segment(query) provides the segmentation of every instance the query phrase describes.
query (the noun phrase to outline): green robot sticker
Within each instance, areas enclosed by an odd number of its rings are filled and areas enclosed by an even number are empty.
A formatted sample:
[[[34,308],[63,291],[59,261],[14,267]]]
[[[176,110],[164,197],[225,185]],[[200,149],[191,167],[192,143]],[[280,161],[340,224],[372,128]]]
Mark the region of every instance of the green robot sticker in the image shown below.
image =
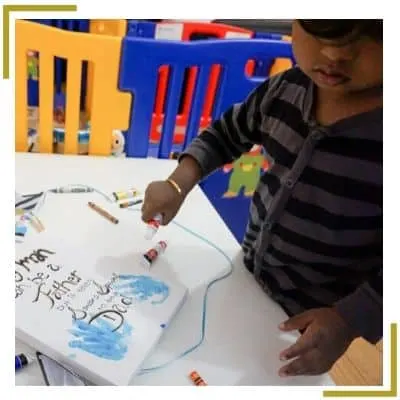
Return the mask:
[[[238,159],[234,163],[224,166],[223,171],[226,173],[231,172],[228,187],[223,196],[225,198],[230,198],[237,197],[242,189],[244,196],[251,197],[254,193],[260,177],[261,170],[266,171],[269,166],[268,162],[263,155],[261,146],[255,146],[249,153],[245,153]]]

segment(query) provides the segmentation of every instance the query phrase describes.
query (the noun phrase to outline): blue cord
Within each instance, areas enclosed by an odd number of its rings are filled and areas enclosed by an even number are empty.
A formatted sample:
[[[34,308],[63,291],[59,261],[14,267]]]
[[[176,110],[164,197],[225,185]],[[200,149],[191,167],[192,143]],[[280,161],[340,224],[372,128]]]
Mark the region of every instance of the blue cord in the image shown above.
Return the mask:
[[[228,272],[221,276],[212,280],[208,283],[204,294],[201,321],[201,334],[198,342],[174,358],[162,364],[151,367],[141,369],[136,375],[144,375],[144,374],[159,370],[184,357],[191,353],[202,345],[205,337],[207,313],[207,299],[210,288],[216,283],[230,276],[233,270],[233,265],[232,261],[224,251],[208,239],[176,221],[172,221],[171,223],[205,243],[221,254],[228,262],[230,267]],[[114,203],[115,201],[101,191],[89,186],[80,184],[73,184],[67,186],[75,186],[86,187],[101,195],[108,201]],[[43,196],[38,208],[40,209],[43,205],[47,194],[51,189],[44,192]],[[140,212],[140,209],[128,208],[127,211]]]
[[[146,368],[142,368],[136,375],[141,375],[155,371],[159,370],[178,360],[183,358],[201,346],[204,341],[205,335],[206,326],[207,310],[207,299],[210,288],[216,283],[230,276],[233,270],[233,265],[232,261],[226,253],[216,245],[203,236],[197,233],[185,226],[175,221],[171,222],[186,232],[196,237],[213,248],[221,254],[228,262],[230,267],[228,272],[221,276],[212,280],[207,286],[205,292],[203,299],[203,303],[201,321],[201,336],[198,342],[186,350],[176,357],[162,364],[155,366]],[[134,209],[129,209],[129,211],[138,211],[140,210]]]

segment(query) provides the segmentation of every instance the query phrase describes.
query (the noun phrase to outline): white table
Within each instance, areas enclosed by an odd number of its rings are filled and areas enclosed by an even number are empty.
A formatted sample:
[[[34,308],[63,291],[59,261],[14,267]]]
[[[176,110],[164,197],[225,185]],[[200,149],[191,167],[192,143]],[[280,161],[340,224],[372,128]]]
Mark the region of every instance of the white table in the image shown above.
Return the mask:
[[[187,225],[216,244],[234,260],[234,271],[230,277],[216,284],[209,292],[206,337],[202,346],[184,358],[174,362],[164,369],[134,378],[133,385],[190,385],[187,374],[196,369],[210,385],[333,385],[332,381],[328,375],[313,377],[279,378],[277,372],[281,364],[278,358],[279,352],[295,341],[296,336],[280,333],[277,327],[286,317],[283,311],[268,298],[242,264],[240,247],[199,187],[192,191],[176,220]],[[108,192],[133,186],[144,189],[150,181],[165,178],[176,167],[176,162],[171,160],[143,159],[124,159],[78,156],[44,155],[18,153],[16,157],[16,190],[21,193],[36,192],[65,184],[84,183]],[[165,334],[159,345],[160,349],[174,355],[186,349],[182,343],[192,344],[198,341],[200,330],[200,317],[204,287],[192,293],[181,311]],[[36,362],[16,374],[16,385],[44,385],[43,379]],[[16,339],[16,351],[33,351]],[[210,254],[204,254],[204,263],[211,263]],[[200,252],[195,257],[202,257]]]

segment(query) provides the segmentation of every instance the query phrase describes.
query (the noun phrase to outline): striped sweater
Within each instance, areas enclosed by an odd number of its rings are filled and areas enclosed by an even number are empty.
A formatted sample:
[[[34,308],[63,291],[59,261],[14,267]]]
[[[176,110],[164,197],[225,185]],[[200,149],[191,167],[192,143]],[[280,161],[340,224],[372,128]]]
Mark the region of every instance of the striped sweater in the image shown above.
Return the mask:
[[[271,168],[261,176],[251,202],[249,220],[243,243],[244,263],[268,295],[278,302],[290,316],[308,309],[334,305],[345,320],[359,335],[374,343],[382,337],[382,201],[383,171],[382,108],[344,119],[327,127],[316,123],[311,112],[314,94],[312,81],[296,67],[268,80],[251,93],[244,102],[233,106],[192,142],[182,156],[189,155],[197,160],[205,177],[225,164],[232,162],[257,144],[263,146]]]

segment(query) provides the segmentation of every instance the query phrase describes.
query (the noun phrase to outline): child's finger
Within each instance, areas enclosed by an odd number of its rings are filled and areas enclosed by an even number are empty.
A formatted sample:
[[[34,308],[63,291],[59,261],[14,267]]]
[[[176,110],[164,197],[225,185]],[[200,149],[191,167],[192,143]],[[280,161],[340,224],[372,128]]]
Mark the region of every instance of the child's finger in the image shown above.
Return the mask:
[[[279,370],[279,376],[282,377],[299,375],[303,375],[307,373],[307,366],[303,357],[297,359],[286,365]]]
[[[162,213],[163,216],[161,224],[162,225],[164,226],[169,224],[173,218],[175,216],[170,212],[167,211]]]
[[[154,208],[150,202],[145,199],[143,203],[141,211],[142,211],[142,219],[144,222],[148,222],[153,218],[156,213],[155,209]]]
[[[293,345],[281,352],[280,356],[280,360],[283,361],[287,360],[304,355],[311,350],[316,347],[317,341],[317,337],[306,331]]]
[[[305,328],[313,321],[314,317],[312,310],[310,310],[297,315],[290,318],[284,322],[279,325],[279,329],[285,331],[300,330]]]
[[[319,360],[318,350],[312,350],[297,358],[291,362],[284,366],[279,370],[279,376],[284,377],[290,376],[307,375],[316,375],[324,373],[325,369]]]

